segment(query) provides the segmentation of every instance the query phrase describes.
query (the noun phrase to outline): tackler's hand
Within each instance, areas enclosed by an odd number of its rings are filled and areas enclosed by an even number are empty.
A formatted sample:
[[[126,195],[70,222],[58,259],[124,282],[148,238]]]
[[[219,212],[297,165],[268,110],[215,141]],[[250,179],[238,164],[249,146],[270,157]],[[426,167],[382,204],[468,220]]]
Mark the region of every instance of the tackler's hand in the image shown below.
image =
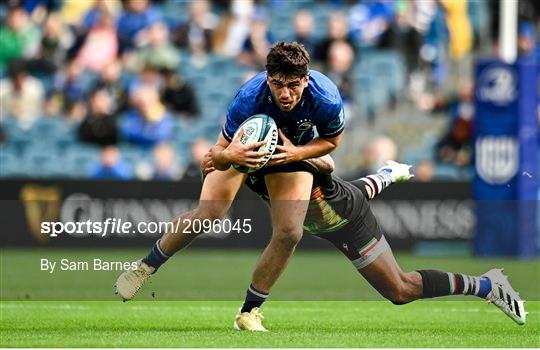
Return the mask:
[[[208,174],[216,170],[213,164],[211,152],[211,150],[209,150],[204,156],[202,162],[201,160],[200,167],[201,175],[203,180]]]
[[[386,160],[385,165],[378,170],[377,173],[383,173],[388,175],[392,183],[398,183],[407,182],[415,176],[409,172],[412,166],[404,163],[399,163],[392,160]]]

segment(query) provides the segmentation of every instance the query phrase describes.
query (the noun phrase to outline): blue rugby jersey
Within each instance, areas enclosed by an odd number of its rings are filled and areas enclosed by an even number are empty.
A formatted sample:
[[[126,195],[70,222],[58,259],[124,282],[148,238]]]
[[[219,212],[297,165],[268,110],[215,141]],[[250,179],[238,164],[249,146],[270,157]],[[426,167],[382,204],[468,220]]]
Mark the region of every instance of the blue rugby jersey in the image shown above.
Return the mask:
[[[340,134],[344,128],[344,119],[343,102],[337,87],[329,78],[317,71],[310,70],[308,86],[304,90],[301,99],[291,112],[282,112],[274,102],[266,80],[266,71],[261,72],[247,82],[240,88],[228,109],[226,121],[222,129],[223,136],[230,142],[234,134],[242,123],[251,116],[257,114],[265,114],[270,116],[276,121],[277,125],[294,144],[299,145],[306,144],[318,135],[322,137],[334,137]]]

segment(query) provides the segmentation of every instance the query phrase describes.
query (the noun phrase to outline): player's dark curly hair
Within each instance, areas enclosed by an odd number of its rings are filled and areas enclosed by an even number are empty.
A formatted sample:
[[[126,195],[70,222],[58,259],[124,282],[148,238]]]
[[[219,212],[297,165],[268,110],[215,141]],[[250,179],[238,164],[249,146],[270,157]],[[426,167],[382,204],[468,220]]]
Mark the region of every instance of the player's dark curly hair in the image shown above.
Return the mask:
[[[304,46],[296,42],[289,43],[285,42],[279,42],[271,48],[267,56],[267,60],[266,69],[269,76],[279,75],[301,77],[308,76],[310,57]]]

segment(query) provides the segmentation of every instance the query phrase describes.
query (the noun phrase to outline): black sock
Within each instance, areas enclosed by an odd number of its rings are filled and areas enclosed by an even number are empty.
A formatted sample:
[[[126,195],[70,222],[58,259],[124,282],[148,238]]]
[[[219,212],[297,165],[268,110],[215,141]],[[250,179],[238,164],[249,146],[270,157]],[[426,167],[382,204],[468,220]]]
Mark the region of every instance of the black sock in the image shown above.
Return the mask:
[[[160,244],[159,246],[160,240],[158,240],[154,245],[148,255],[143,260],[143,262],[150,266],[154,267],[156,271],[163,264],[168,260],[170,256],[166,255],[161,249]]]
[[[419,270],[420,275],[422,276],[423,290],[423,298],[430,298],[458,294],[469,295],[473,295],[485,298],[491,290],[491,282],[488,278],[459,274],[450,273],[434,270]]]
[[[240,313],[246,312],[250,312],[254,307],[260,307],[265,302],[268,297],[268,293],[263,292],[258,290],[254,288],[251,283],[247,290],[245,300]]]

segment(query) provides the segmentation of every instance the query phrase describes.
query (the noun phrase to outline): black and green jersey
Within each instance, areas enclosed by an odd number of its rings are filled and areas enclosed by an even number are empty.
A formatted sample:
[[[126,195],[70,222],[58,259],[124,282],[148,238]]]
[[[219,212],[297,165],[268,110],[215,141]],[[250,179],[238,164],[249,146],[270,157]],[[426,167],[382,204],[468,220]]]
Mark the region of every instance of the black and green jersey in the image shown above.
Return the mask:
[[[334,175],[326,175],[314,173],[310,167],[300,163],[294,163],[283,166],[264,168],[259,171],[250,174],[246,182],[247,186],[265,200],[268,201],[268,193],[264,179],[264,175],[279,172],[309,171],[313,173],[314,177],[310,201],[304,224],[305,231],[314,234],[319,234],[335,232],[350,225],[355,226],[361,223],[374,221],[369,217],[371,213],[369,207],[368,201],[359,188],[353,183],[345,181]]]

